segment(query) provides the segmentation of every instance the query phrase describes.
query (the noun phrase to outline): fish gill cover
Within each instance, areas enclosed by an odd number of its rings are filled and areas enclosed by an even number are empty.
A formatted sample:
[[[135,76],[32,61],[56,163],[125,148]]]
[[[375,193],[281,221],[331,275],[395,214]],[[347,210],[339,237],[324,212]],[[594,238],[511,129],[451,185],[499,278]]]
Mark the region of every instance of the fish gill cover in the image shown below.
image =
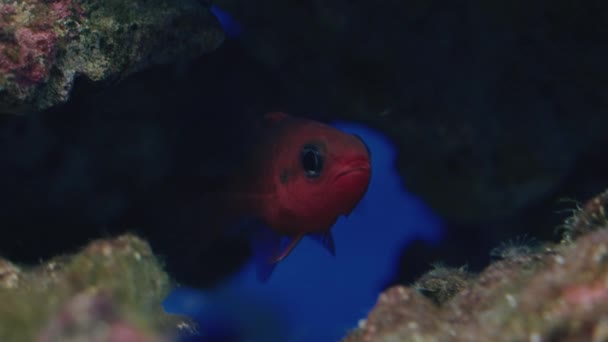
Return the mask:
[[[288,258],[279,265],[267,283],[258,283],[253,263],[249,263],[236,275],[214,289],[201,291],[183,287],[175,290],[164,303],[166,311],[190,315],[199,321],[203,340],[298,341],[331,341],[340,339],[349,330],[355,327],[359,318],[372,307],[378,294],[392,277],[402,248],[413,239],[423,239],[431,243],[439,241],[442,234],[442,222],[416,197],[404,191],[395,167],[396,150],[386,137],[360,124],[336,122],[334,126],[345,131],[357,134],[365,141],[372,153],[372,178],[367,194],[349,217],[340,219],[332,229],[336,243],[336,258],[332,257],[315,242],[305,238]]]

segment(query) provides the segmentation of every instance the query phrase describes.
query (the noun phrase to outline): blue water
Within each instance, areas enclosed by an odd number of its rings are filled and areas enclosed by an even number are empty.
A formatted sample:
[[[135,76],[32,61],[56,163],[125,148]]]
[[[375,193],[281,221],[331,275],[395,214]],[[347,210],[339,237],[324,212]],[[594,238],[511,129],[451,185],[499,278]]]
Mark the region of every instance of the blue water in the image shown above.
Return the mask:
[[[227,12],[221,9],[214,5],[212,5],[210,9],[212,13],[216,16],[221,25],[223,30],[228,38],[236,38],[242,34],[242,28],[240,24]]]
[[[357,134],[367,143],[372,153],[372,176],[368,193],[350,216],[339,220],[332,230],[336,245],[336,257],[333,257],[316,242],[304,238],[288,258],[280,263],[267,283],[258,283],[253,263],[247,265],[237,274],[213,291],[200,292],[192,289],[182,288],[175,290],[165,302],[166,311],[191,315],[201,323],[201,332],[209,336],[225,336],[221,341],[288,341],[292,342],[309,341],[337,341],[350,329],[354,328],[373,306],[379,293],[396,270],[399,256],[404,246],[413,239],[422,239],[432,243],[438,241],[442,234],[442,222],[418,199],[404,190],[395,168],[396,149],[383,135],[362,125],[337,121],[333,126]]]

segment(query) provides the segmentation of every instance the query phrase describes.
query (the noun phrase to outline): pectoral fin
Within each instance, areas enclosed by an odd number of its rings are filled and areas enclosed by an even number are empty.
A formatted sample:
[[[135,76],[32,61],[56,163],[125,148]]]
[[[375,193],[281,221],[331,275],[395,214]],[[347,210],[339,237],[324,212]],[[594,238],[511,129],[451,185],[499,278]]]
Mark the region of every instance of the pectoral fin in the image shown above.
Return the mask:
[[[285,236],[280,238],[280,244],[272,260],[275,263],[280,261],[287,257],[295,247],[302,238],[304,236],[301,234],[293,237],[289,237]]]
[[[307,236],[319,243],[333,256],[335,256],[335,246],[333,237],[329,231],[324,233],[320,233],[308,234]]]
[[[291,236],[281,236],[270,229],[266,227],[260,227],[253,240],[253,249],[255,260],[258,278],[261,281],[267,281],[270,277],[277,263],[287,257],[301,239],[303,235]]]

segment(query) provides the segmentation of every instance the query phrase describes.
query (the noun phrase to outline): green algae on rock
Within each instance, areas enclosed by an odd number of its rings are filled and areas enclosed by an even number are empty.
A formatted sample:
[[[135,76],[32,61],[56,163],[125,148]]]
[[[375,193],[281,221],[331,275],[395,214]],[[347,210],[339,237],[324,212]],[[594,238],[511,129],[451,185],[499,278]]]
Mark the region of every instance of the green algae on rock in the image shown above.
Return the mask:
[[[450,268],[439,265],[435,265],[433,269],[422,276],[417,280],[413,286],[416,290],[432,300],[437,304],[442,304],[451,298],[470,283],[472,276],[469,272],[467,272],[465,267],[457,268]]]
[[[196,0],[136,0],[132,1],[114,0],[26,0],[22,1],[0,0],[0,113],[21,113],[44,109],[67,101],[76,77],[83,77],[94,82],[119,80],[138,70],[154,64],[190,59],[215,49],[223,40],[223,33],[216,19],[206,7]]]
[[[608,227],[608,217],[606,216],[608,212],[608,189],[602,193],[587,201],[587,202],[573,210],[573,214],[565,221],[561,228],[564,232],[563,237],[564,242],[572,242],[578,237],[596,229],[601,228]]]
[[[0,261],[0,320],[0,340],[5,341],[155,341],[170,341],[179,327],[186,328],[191,326],[188,320],[165,314],[161,304],[170,289],[170,280],[146,242],[133,235],[124,235],[114,239],[94,241],[76,255],[57,257],[34,268],[21,268],[4,260]]]
[[[574,224],[574,233],[566,232],[567,238],[560,244],[547,244],[531,249],[521,249],[522,253],[506,253],[467,284],[458,287],[460,291],[440,302],[424,291],[419,291],[420,284],[429,279],[434,279],[433,284],[444,285],[455,277],[461,285],[462,276],[453,276],[462,270],[444,268],[431,271],[411,287],[396,286],[381,294],[376,305],[366,320],[362,320],[359,326],[345,338],[344,342],[374,341],[608,341],[608,227],[603,209],[608,202],[605,192],[586,203],[567,223]],[[585,218],[585,229],[580,229],[581,217]],[[442,274],[445,281],[436,281]]]

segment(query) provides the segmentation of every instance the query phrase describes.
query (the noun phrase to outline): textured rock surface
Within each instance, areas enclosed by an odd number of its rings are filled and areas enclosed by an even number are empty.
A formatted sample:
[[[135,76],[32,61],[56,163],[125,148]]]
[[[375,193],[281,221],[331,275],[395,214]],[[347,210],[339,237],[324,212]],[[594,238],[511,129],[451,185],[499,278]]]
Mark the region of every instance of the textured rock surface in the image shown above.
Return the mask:
[[[212,14],[196,0],[155,0],[151,1],[93,0],[29,0],[21,1],[1,0],[0,5],[0,113],[19,113],[43,109],[68,100],[76,77],[83,77],[91,81],[115,81],[149,65],[189,59],[216,48],[223,39],[223,34]]]
[[[170,282],[147,243],[132,235],[124,235],[114,239],[94,241],[74,256],[60,256],[31,269],[18,267],[5,260],[0,261],[0,318],[0,341],[105,341],[144,342],[169,341],[179,327],[186,330],[191,324],[184,320],[164,313],[161,303],[170,290]]]
[[[469,283],[463,282],[462,270],[442,268],[424,276],[412,287],[397,286],[381,294],[375,307],[366,320],[360,322],[360,327],[345,338],[345,342],[366,341],[603,341],[608,340],[608,228],[604,209],[608,204],[605,193],[593,199],[580,209],[565,223],[566,239],[559,245],[545,245],[534,249],[518,248],[516,252],[503,250],[503,259],[494,262]],[[426,292],[421,284],[429,284],[429,279],[433,279],[434,291]],[[450,294],[438,300],[437,293]],[[586,228],[581,228],[581,221],[586,221]],[[461,289],[454,293],[453,288]],[[442,277],[444,282],[436,280]]]

